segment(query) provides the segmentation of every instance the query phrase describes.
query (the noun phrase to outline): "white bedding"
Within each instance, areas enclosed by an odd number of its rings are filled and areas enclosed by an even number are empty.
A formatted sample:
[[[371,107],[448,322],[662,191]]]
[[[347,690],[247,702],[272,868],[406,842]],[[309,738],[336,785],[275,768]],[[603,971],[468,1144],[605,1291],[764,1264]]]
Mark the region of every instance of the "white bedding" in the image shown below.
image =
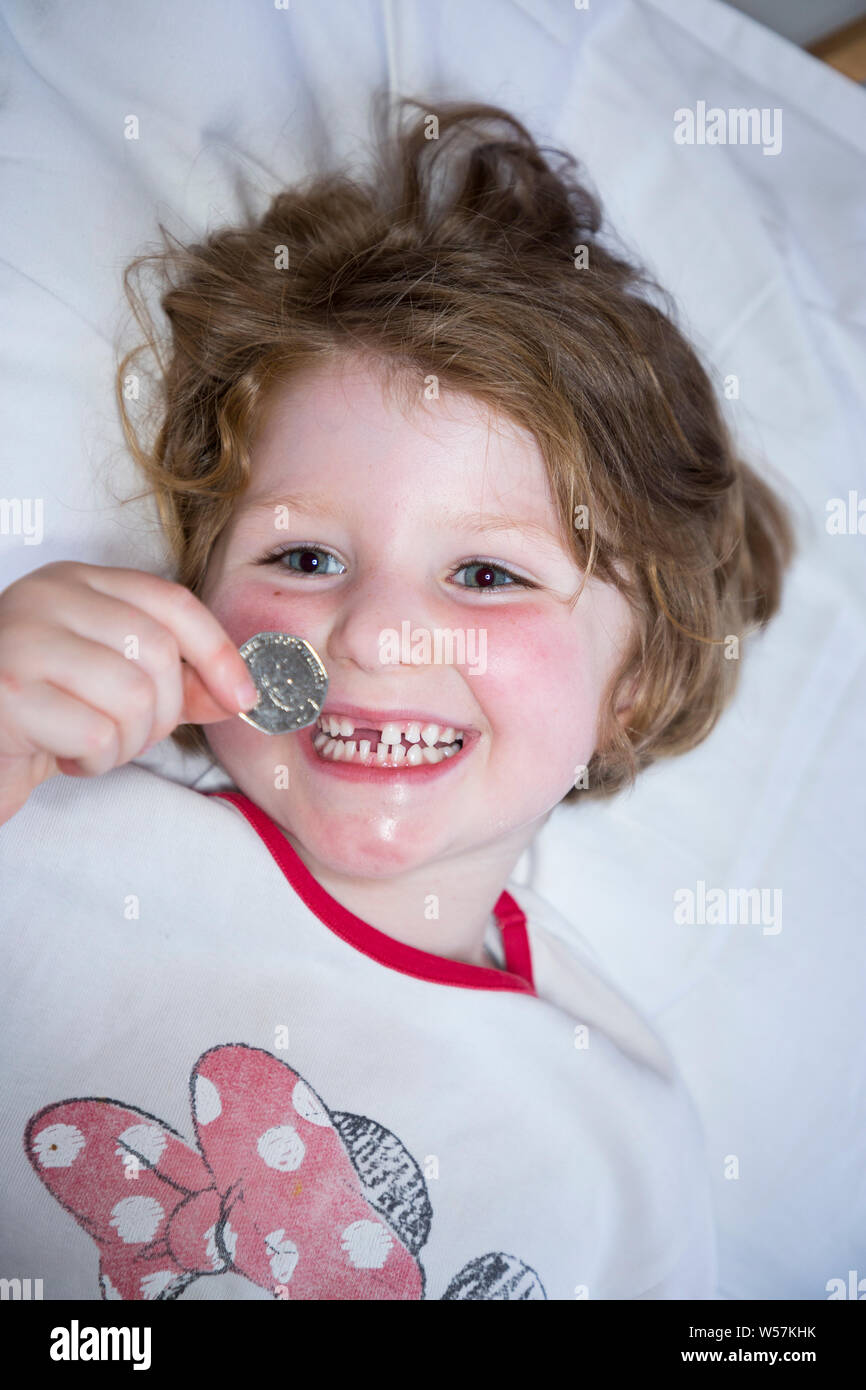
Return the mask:
[[[3,522],[0,586],[54,558],[168,570],[152,508],[115,502],[141,485],[125,455],[112,392],[112,364],[128,322],[119,279],[123,265],[156,237],[156,219],[188,238],[239,214],[243,181],[255,206],[324,157],[363,156],[371,89],[386,81],[403,95],[487,99],[513,108],[545,143],[569,147],[584,164],[618,233],[678,298],[685,325],[719,376],[738,376],[740,397],[724,403],[744,451],[785,490],[800,516],[801,550],[778,621],[746,650],[741,694],[710,739],[690,756],[646,773],[633,795],[556,812],[517,871],[571,920],[669,1041],[702,1114],[714,1163],[723,1299],[828,1298],[827,1281],[866,1275],[866,1065],[864,921],[866,534],[829,534],[825,524],[829,499],[866,499],[863,435],[866,418],[866,94],[844,78],[717,0],[596,0],[583,12],[566,0],[292,1],[288,11],[229,0],[1,1],[3,212],[0,222],[2,497],[42,500],[42,524]],[[774,156],[753,145],[676,145],[672,113],[698,104],[782,111],[782,150]],[[674,893],[709,888],[781,891],[781,925],[675,925]],[[146,760],[181,781],[200,779],[203,766],[162,744]],[[139,117],[139,140],[123,138],[127,115]]]

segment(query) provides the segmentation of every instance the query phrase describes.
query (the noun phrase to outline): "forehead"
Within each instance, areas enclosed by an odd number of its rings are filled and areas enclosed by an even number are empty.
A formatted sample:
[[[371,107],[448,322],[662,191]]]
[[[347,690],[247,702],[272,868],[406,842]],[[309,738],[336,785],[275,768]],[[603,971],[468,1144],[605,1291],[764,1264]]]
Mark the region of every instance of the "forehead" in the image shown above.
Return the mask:
[[[456,503],[473,510],[480,519],[493,510],[548,529],[559,530],[540,447],[529,431],[470,395],[446,391],[428,400],[422,379],[389,378],[363,360],[354,358],[305,369],[288,381],[272,388],[265,400],[251,449],[251,479],[238,508],[247,511],[292,494],[320,504],[342,497],[362,497],[372,504],[406,505]]]

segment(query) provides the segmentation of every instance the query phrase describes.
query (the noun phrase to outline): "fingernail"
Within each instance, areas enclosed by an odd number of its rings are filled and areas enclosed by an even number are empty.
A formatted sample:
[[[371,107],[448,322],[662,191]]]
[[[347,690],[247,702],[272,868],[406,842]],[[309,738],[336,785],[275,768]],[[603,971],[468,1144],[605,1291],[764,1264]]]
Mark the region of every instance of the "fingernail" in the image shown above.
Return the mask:
[[[253,707],[257,703],[259,696],[258,691],[252,680],[248,678],[238,683],[235,689],[235,699],[241,710],[246,711]]]

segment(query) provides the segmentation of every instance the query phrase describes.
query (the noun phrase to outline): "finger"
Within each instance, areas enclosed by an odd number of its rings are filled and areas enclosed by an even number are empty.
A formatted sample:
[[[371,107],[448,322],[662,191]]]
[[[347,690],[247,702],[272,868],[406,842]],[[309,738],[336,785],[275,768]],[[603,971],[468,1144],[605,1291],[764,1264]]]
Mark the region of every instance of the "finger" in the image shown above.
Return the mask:
[[[59,757],[55,759],[55,764],[59,772],[70,776],[84,776],[86,775],[75,759]]]
[[[60,765],[62,759],[74,759],[83,775],[99,775],[116,766],[120,735],[113,721],[103,712],[92,707],[78,698],[45,682],[24,683],[19,692],[1,694],[0,699],[16,701],[15,725],[22,742],[21,755],[46,751],[55,757],[60,771],[67,770]]]
[[[206,724],[228,719],[225,707],[214,699],[194,668],[185,662],[181,664],[183,692],[182,710],[179,723]]]
[[[214,698],[233,714],[253,707],[257,694],[243,659],[217,619],[191,591],[176,583],[138,570],[83,565],[83,579],[95,590],[126,601],[142,609],[169,629],[177,642],[180,654],[195,669]]]
[[[81,582],[58,594],[51,606],[51,630],[37,642],[33,621],[22,624],[21,618],[3,634],[2,649],[5,654],[7,642],[16,648],[15,664],[23,679],[47,679],[66,688],[72,688],[66,680],[61,680],[55,666],[48,667],[41,661],[46,651],[51,651],[56,629],[69,631],[118,653],[150,676],[155,690],[155,701],[151,727],[146,733],[147,742],[156,742],[167,736],[180,723],[183,698],[180,654],[176,640],[170,630],[143,610],[127,602],[94,590]],[[90,698],[87,691],[82,691],[84,698]]]
[[[26,632],[26,659],[20,665],[22,675],[17,692],[7,685],[3,696],[11,727],[33,729],[32,721],[28,717],[27,688],[36,682],[56,687],[110,721],[116,736],[115,754],[104,769],[131,760],[148,742],[157,702],[157,689],[152,679],[139,663],[129,660],[102,643],[83,638],[65,628],[31,625]],[[46,738],[52,734],[49,726],[43,723],[39,730]],[[13,632],[10,628],[4,634],[4,645]],[[87,754],[91,749],[82,745],[77,751]],[[49,743],[41,743],[39,747],[54,747]]]

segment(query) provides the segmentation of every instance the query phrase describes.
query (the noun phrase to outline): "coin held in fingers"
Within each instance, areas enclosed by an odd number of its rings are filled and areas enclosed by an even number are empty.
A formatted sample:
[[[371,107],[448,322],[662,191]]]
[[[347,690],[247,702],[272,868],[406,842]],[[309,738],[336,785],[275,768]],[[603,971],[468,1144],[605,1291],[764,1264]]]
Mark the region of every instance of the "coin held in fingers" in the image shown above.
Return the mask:
[[[298,731],[313,723],[319,716],[327,694],[328,676],[324,665],[315,650],[305,639],[282,632],[267,631],[255,634],[239,648],[239,653],[245,662],[259,694],[258,702],[252,709],[239,713],[238,717],[267,734],[279,734]]]

